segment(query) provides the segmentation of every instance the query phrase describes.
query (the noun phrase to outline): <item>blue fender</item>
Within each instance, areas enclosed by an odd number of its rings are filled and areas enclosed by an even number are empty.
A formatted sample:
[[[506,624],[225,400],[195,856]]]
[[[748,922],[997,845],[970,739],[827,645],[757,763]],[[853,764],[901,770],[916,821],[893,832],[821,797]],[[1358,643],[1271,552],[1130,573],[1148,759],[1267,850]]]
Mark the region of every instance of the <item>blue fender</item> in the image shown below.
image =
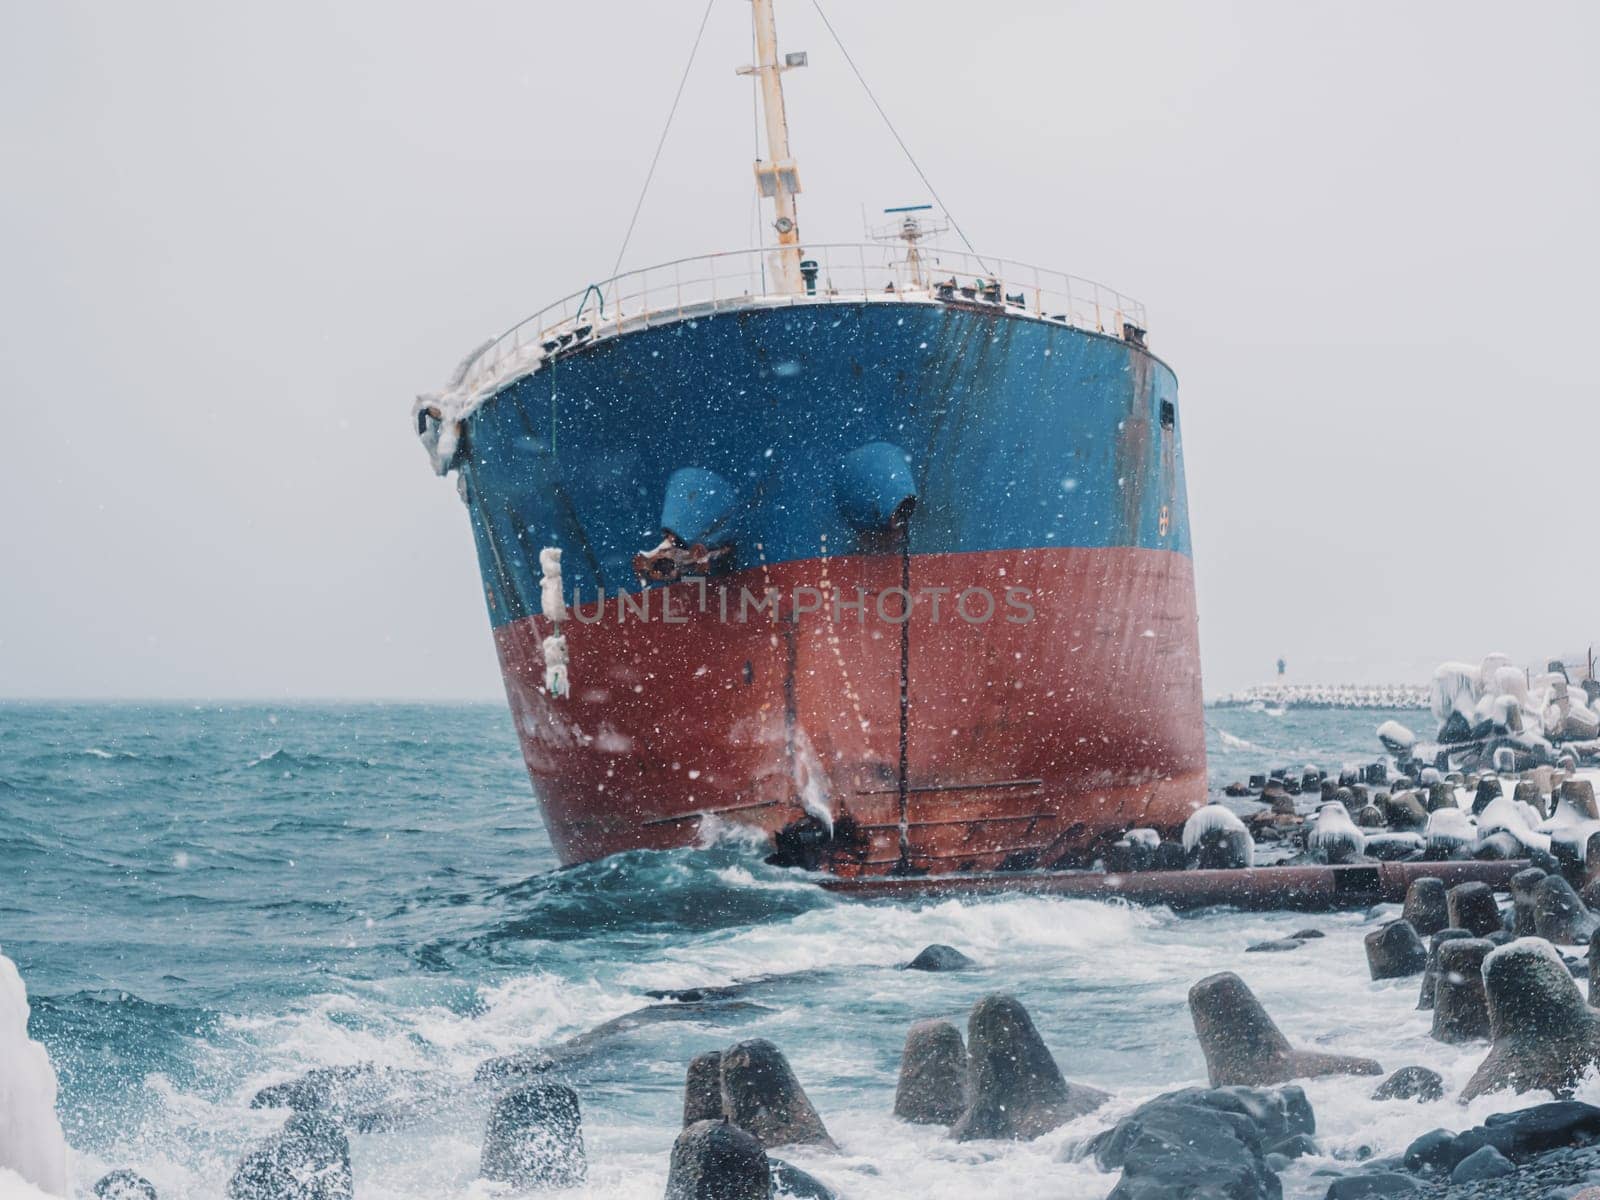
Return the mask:
[[[881,531],[905,523],[916,503],[917,489],[911,473],[909,456],[902,448],[886,442],[872,442],[857,448],[844,456],[840,462],[835,477],[835,497],[841,513],[854,528],[861,532]]]
[[[739,498],[733,485],[713,471],[689,467],[675,470],[667,481],[660,520],[660,528],[686,545],[698,543],[713,548],[733,541],[733,518]]]

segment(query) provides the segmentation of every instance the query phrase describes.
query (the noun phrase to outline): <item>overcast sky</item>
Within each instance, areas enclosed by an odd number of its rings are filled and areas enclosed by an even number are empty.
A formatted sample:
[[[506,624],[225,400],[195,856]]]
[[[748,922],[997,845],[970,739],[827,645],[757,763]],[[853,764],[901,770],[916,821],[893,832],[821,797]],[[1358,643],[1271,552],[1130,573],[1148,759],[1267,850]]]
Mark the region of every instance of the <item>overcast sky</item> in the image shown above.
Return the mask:
[[[465,511],[411,437],[408,404],[485,336],[609,271],[701,14],[702,0],[612,0],[608,3],[0,3],[0,380],[6,415],[0,499],[0,696],[494,697],[501,693]],[[831,19],[951,210],[979,249],[1100,279],[1146,302],[1154,347],[1180,376],[1207,693],[1264,679],[1281,652],[1298,679],[1422,681],[1439,658],[1568,651],[1598,637],[1600,407],[1590,349],[1600,317],[1597,220],[1600,7],[1590,3],[1285,3],[825,0]],[[750,244],[752,124],[747,3],[718,0],[625,267]],[[805,0],[777,0],[780,45],[810,51],[810,68],[787,76],[792,140],[803,170],[802,228],[812,241],[858,241],[863,209],[928,200]]]

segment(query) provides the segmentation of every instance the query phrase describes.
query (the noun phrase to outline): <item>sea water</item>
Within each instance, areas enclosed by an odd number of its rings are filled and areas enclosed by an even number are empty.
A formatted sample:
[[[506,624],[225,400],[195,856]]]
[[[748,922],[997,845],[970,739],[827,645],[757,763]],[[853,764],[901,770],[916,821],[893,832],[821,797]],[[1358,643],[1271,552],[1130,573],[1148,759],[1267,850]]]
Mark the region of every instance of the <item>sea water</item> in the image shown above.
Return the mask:
[[[783,1048],[842,1151],[786,1154],[848,1197],[1106,1196],[1116,1181],[1071,1150],[1121,1112],[1164,1090],[1205,1081],[1186,1001],[1189,985],[1215,970],[1239,971],[1294,1042],[1440,1070],[1453,1096],[1484,1054],[1482,1044],[1448,1048],[1428,1038],[1430,1014],[1416,1011],[1417,979],[1370,982],[1360,938],[1393,908],[1331,915],[1173,912],[1094,902],[1019,896],[874,904],[833,897],[798,874],[764,866],[758,848],[732,839],[687,852],[634,854],[558,870],[502,706],[0,705],[0,948],[19,966],[32,1000],[31,1034],[46,1046],[61,1082],[58,1104],[80,1193],[109,1168],[128,1165],[153,1180],[166,1200],[213,1200],[249,1144],[280,1127],[285,1113],[248,1107],[256,1090],[319,1066],[370,1063],[429,1072],[435,1086],[413,1126],[351,1138],[359,1198],[490,1197],[501,1190],[476,1178],[485,1108],[469,1080],[486,1057],[553,1044],[654,1003],[647,991],[759,979],[735,1005],[684,1021],[652,1021],[596,1042],[563,1072],[581,1096],[591,1178],[573,1197],[659,1198],[680,1117],[685,1065],[694,1054],[760,1035]],[[974,1000],[994,990],[1015,993],[1029,1009],[1067,1077],[1111,1091],[1107,1108],[1028,1144],[952,1143],[940,1128],[903,1125],[890,1116],[899,1054],[908,1025],[927,1016],[963,1022]],[[1493,1097],[1462,1106],[1370,1101],[1375,1078],[1308,1081],[1321,1151],[1285,1173],[1286,1196],[1322,1197],[1319,1169],[1395,1152],[1430,1127],[1464,1127],[1509,1104]],[[1207,715],[1213,786],[1272,767],[1374,760],[1382,713],[1216,710]],[[950,943],[978,961],[969,972],[931,976],[898,968],[929,942]],[[1246,953],[1247,946],[1313,925],[1328,935],[1289,953]]]

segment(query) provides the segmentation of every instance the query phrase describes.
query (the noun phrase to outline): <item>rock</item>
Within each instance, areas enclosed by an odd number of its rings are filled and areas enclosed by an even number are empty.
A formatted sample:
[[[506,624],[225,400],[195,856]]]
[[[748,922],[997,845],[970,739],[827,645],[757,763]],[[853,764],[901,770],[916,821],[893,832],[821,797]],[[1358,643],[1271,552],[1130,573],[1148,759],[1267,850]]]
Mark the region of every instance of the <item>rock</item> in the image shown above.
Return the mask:
[[[1128,1118],[1117,1127],[1126,1141],[1119,1160],[1123,1175],[1107,1200],[1141,1200],[1145,1197],[1214,1196],[1228,1200],[1277,1200],[1282,1190],[1263,1156],[1260,1145],[1224,1113],[1201,1107],[1165,1106],[1139,1118]]]
[[[1304,943],[1300,940],[1292,938],[1285,938],[1256,942],[1246,947],[1246,952],[1281,952],[1299,949]]]
[[[1162,1095],[1138,1108],[1090,1143],[1096,1163],[1102,1170],[1122,1170],[1123,1176],[1110,1196],[1116,1200],[1158,1200],[1185,1197],[1213,1197],[1224,1200],[1276,1200],[1282,1191],[1264,1157],[1266,1145],[1281,1147],[1285,1161],[1304,1150],[1315,1121],[1302,1090],[1289,1087],[1276,1092],[1248,1088],[1190,1089]]]
[[[1416,734],[1399,722],[1391,719],[1384,722],[1377,729],[1377,737],[1388,752],[1397,756],[1408,755],[1415,747],[1418,740]]]
[[[782,1053],[766,1039],[752,1039],[738,1043],[722,1053],[720,1067],[722,1110],[728,1119],[757,1138],[767,1148],[795,1144],[813,1144],[835,1150],[836,1146]]]
[[[959,1031],[951,1022],[940,1020],[922,1020],[913,1024],[908,1032],[902,1056],[893,1112],[900,1119],[915,1123],[950,1125],[958,1120],[967,1107],[967,1053]]]
[[[574,1187],[586,1180],[587,1164],[579,1102],[576,1092],[565,1084],[537,1081],[505,1093],[495,1101],[487,1122],[479,1172],[484,1179],[512,1184],[517,1190]]]
[[[1492,1146],[1483,1146],[1469,1154],[1452,1170],[1450,1178],[1453,1184],[1466,1184],[1516,1173],[1516,1167],[1502,1154]]]
[[[1315,1115],[1303,1088],[1295,1085],[1273,1088],[1256,1088],[1240,1086],[1186,1089],[1170,1095],[1192,1097],[1202,1104],[1248,1117],[1259,1130],[1264,1146],[1275,1147],[1299,1135],[1310,1135],[1316,1131]]]
[[[1186,854],[1182,842],[1164,841],[1157,846],[1151,869],[1158,871],[1184,870],[1186,860]]]
[[[1490,1026],[1487,1000],[1482,975],[1482,964],[1495,947],[1485,939],[1468,938],[1443,942],[1439,951],[1439,972],[1435,990],[1435,1001],[1431,1036],[1440,1042],[1457,1043],[1489,1036]]]
[[[782,1200],[836,1200],[835,1193],[815,1177],[795,1166],[782,1160],[769,1158],[773,1196]]]
[[[1374,805],[1367,805],[1359,810],[1355,816],[1355,823],[1361,830],[1380,828],[1385,827],[1386,821],[1381,809]]]
[[[769,1200],[772,1190],[771,1168],[764,1147],[754,1136],[726,1122],[706,1120],[692,1124],[680,1133],[672,1148],[665,1200]]]
[[[1497,830],[1481,837],[1473,852],[1473,858],[1482,861],[1513,861],[1526,857],[1526,851],[1521,842],[1511,833],[1505,830]]]
[[[720,1120],[723,1114],[721,1095],[721,1052],[711,1051],[695,1056],[687,1067],[683,1112],[683,1127],[707,1120]]]
[[[1417,1007],[1420,1012],[1434,1009],[1439,966],[1438,961],[1439,951],[1443,943],[1451,940],[1466,939],[1472,936],[1469,931],[1460,929],[1442,929],[1430,939],[1428,963],[1425,968]]]
[[[1480,779],[1477,784],[1471,809],[1472,815],[1477,816],[1495,799],[1503,794],[1500,782],[1497,776],[1487,775]]]
[[[1524,780],[1517,783],[1514,792],[1514,799],[1519,803],[1529,805],[1538,814],[1541,819],[1548,818],[1551,814],[1545,795],[1537,783],[1531,780]]]
[[[933,944],[924,948],[907,964],[905,969],[932,972],[945,972],[965,970],[976,965],[972,959],[961,952],[949,946],[940,944]]]
[[[1587,955],[1588,977],[1588,1003],[1594,1007],[1600,1007],[1600,930],[1592,937]]]
[[[1524,1109],[1489,1115],[1483,1125],[1466,1130],[1456,1137],[1452,1147],[1456,1162],[1484,1146],[1492,1146],[1513,1161],[1524,1160],[1559,1148],[1590,1145],[1600,1137],[1600,1109],[1588,1104],[1568,1100],[1535,1105]]]
[[[1586,907],[1568,882],[1561,875],[1549,875],[1537,885],[1533,900],[1535,932],[1540,937],[1552,942],[1568,945],[1588,943],[1600,923]]]
[[[1589,834],[1585,841],[1583,862],[1575,864],[1578,870],[1573,873],[1583,880],[1579,894],[1590,908],[1600,907],[1600,830]],[[1552,837],[1552,848],[1556,840]]]
[[[1262,794],[1262,800],[1270,805],[1271,815],[1283,817],[1294,817],[1298,815],[1297,805],[1293,798],[1286,792],[1273,789]]]
[[[1109,1098],[1103,1091],[1066,1082],[1024,1007],[1012,996],[991,994],[978,1002],[970,1013],[968,1029],[969,1064],[969,1106],[950,1133],[956,1140],[993,1139],[1029,1140],[1097,1108]]]
[[[1406,1066],[1394,1072],[1373,1094],[1374,1100],[1416,1100],[1423,1103],[1436,1101],[1443,1098],[1443,1079],[1437,1072],[1421,1066]]]
[[[353,1191],[348,1142],[344,1133],[334,1121],[317,1113],[298,1113],[287,1121],[282,1131],[263,1141],[244,1158],[227,1185],[228,1200],[352,1200]]]
[[[1123,874],[1151,870],[1159,843],[1159,837],[1154,843],[1122,837],[1106,848],[1103,857],[1104,871],[1109,874]]]
[[[1508,1087],[1520,1092],[1541,1088],[1560,1096],[1568,1095],[1584,1072],[1600,1061],[1600,1013],[1587,1005],[1563,961],[1548,943],[1537,939],[1519,939],[1490,953],[1483,966],[1493,1044],[1489,1053],[1462,1091],[1462,1101]]]
[[[1534,915],[1534,891],[1548,873],[1539,867],[1530,867],[1513,875],[1510,886],[1513,903],[1513,933],[1518,937],[1535,935],[1536,930]]]
[[[1572,1101],[1562,1101],[1489,1116],[1483,1124],[1455,1134],[1439,1128],[1415,1140],[1407,1150],[1403,1160],[1407,1169],[1426,1175],[1450,1176],[1462,1162],[1487,1147],[1511,1162],[1541,1162],[1538,1157],[1569,1148],[1587,1149],[1600,1135],[1600,1108]]]
[[[1389,824],[1397,830],[1412,831],[1420,831],[1426,827],[1430,810],[1412,791],[1393,793],[1386,808],[1385,814]]]
[[[1590,820],[1600,820],[1600,810],[1596,806],[1593,784],[1589,780],[1567,779],[1560,784],[1560,798],[1578,810],[1580,814]]]
[[[1231,798],[1241,798],[1251,796],[1251,791],[1247,784],[1236,781],[1228,784],[1224,789],[1224,795]]]
[[[1406,921],[1402,919],[1386,924],[1368,933],[1364,940],[1365,949],[1371,978],[1375,980],[1404,977],[1421,973],[1427,964],[1428,952],[1414,928]]]
[[[1415,1139],[1408,1147],[1403,1156],[1404,1165],[1408,1170],[1420,1173],[1447,1172],[1465,1155],[1455,1153],[1454,1146],[1458,1136],[1453,1132],[1445,1129],[1435,1129]]]
[[[1453,745],[1472,739],[1472,726],[1461,711],[1453,710],[1441,726],[1437,736],[1437,741],[1444,745]],[[1445,756],[1441,754],[1440,758],[1442,762]]]
[[[1431,813],[1443,808],[1453,808],[1458,807],[1454,785],[1444,781],[1435,781],[1428,785],[1427,809]]]
[[[1410,923],[1421,936],[1429,936],[1448,926],[1448,906],[1445,884],[1437,877],[1422,877],[1412,881],[1407,890],[1401,917]]]
[[[1327,935],[1319,929],[1313,928],[1307,928],[1295,932],[1290,935],[1291,939],[1300,941],[1323,938]]]
[[[1480,938],[1503,928],[1503,921],[1492,890],[1487,884],[1480,882],[1470,882],[1456,885],[1447,892],[1449,926],[1466,929]]]
[[[1307,1134],[1295,1134],[1267,1146],[1266,1151],[1269,1158],[1276,1158],[1286,1162],[1308,1155],[1320,1153],[1314,1138]]]
[[[1236,1084],[1257,1085],[1280,1083],[1296,1078],[1343,1074],[1382,1074],[1380,1065],[1369,1059],[1294,1049],[1238,975],[1225,971],[1200,980],[1189,991],[1189,1006],[1213,1087]]]
[[[131,1170],[117,1169],[107,1174],[94,1184],[92,1191],[97,1200],[157,1200],[157,1191],[151,1183]]]
[[[1383,1198],[1412,1196],[1421,1191],[1420,1186],[1408,1176],[1394,1172],[1377,1172],[1346,1176],[1333,1180],[1326,1194],[1325,1200],[1379,1200]]]
[[[486,1059],[479,1063],[474,1073],[474,1082],[483,1083],[498,1087],[535,1081],[557,1064],[552,1057],[540,1051],[522,1051]]]
[[[396,1128],[419,1118],[427,1090],[428,1077],[417,1072],[396,1070],[369,1064],[316,1068],[293,1080],[265,1087],[256,1092],[250,1103],[251,1108],[288,1108],[298,1112],[319,1112],[349,1129],[364,1132]]]

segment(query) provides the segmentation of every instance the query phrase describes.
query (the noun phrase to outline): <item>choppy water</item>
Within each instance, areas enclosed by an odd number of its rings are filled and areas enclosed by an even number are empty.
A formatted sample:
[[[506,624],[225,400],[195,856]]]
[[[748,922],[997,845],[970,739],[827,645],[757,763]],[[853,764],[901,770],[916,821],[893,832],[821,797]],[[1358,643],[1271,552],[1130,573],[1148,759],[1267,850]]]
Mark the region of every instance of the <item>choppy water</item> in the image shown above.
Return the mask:
[[[1370,983],[1359,938],[1376,915],[1198,915],[1026,897],[893,905],[838,900],[738,845],[625,857],[559,872],[530,797],[508,718],[499,706],[11,706],[0,707],[0,947],[17,962],[33,994],[33,1034],[47,1045],[62,1081],[60,1104],[82,1190],[110,1166],[134,1165],[169,1198],[215,1198],[245,1146],[276,1128],[283,1114],[248,1109],[254,1091],[315,1066],[367,1062],[426,1069],[463,1086],[484,1057],[558,1041],[651,1003],[646,991],[769,976],[738,1009],[644,1026],[600,1042],[570,1068],[584,1108],[592,1179],[579,1196],[659,1198],[680,1113],[683,1070],[692,1054],[759,1034],[782,1046],[844,1152],[791,1156],[850,1197],[965,1197],[980,1193],[1104,1197],[1115,1181],[1087,1164],[1054,1161],[1066,1145],[1147,1096],[1204,1078],[1184,999],[1192,981],[1217,969],[1238,969],[1295,1040],[1376,1056],[1388,1069],[1421,1061],[1461,1084],[1482,1053],[1432,1044],[1410,980]],[[1114,1107],[1029,1145],[957,1144],[889,1117],[903,1032],[921,1016],[964,1017],[974,998],[995,989],[1021,996],[1069,1077],[1113,1091]],[[357,1194],[364,1199],[494,1195],[476,1176],[484,1109],[466,1087],[445,1086],[420,1127],[354,1137]],[[1217,785],[1268,766],[1371,760],[1381,714],[1221,712],[1211,713],[1212,778]],[[1497,1106],[1371,1104],[1372,1079],[1308,1084],[1328,1154],[1390,1153],[1437,1124],[1469,1124]],[[980,962],[977,971],[934,977],[895,969],[931,941],[955,944]],[[1243,954],[1245,945],[1314,923],[1331,936],[1290,954]],[[1285,1180],[1289,1195],[1322,1196],[1309,1174],[1328,1157],[1303,1161]]]

